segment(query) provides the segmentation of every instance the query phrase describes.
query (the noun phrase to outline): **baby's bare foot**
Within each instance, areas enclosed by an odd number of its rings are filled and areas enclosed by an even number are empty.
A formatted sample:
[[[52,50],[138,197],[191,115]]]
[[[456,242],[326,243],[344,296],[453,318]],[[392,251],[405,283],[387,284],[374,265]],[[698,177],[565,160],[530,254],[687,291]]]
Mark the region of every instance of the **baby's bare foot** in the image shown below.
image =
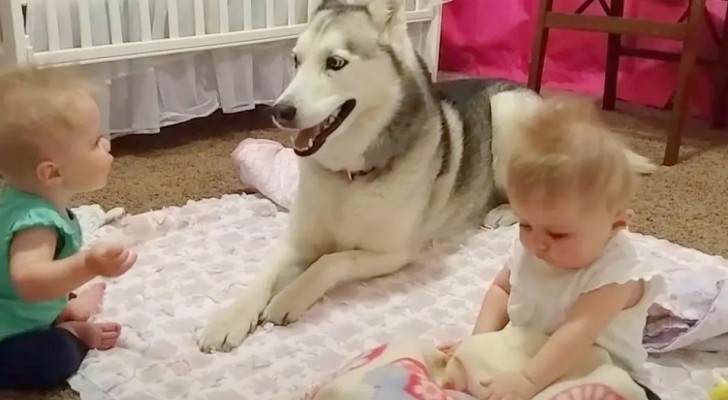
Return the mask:
[[[70,300],[67,306],[59,317],[59,322],[72,321],[87,321],[91,316],[100,312],[103,297],[105,293],[106,283],[100,282],[92,285],[87,289],[77,295],[74,299]]]
[[[86,344],[90,349],[107,350],[116,346],[120,334],[121,328],[120,324],[112,322],[96,323],[92,323],[81,321],[68,321],[58,325],[58,327],[68,330]]]
[[[77,303],[80,308],[87,310],[93,315],[100,311],[103,297],[105,293],[106,283],[101,282],[90,285],[90,287],[79,294],[72,300],[68,303]]]

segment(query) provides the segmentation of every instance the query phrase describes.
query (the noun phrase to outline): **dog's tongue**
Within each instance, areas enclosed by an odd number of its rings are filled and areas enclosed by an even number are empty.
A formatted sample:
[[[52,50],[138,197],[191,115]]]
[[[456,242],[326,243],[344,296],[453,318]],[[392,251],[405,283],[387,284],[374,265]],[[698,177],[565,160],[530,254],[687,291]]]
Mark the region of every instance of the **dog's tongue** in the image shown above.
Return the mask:
[[[304,129],[299,131],[294,139],[294,146],[299,149],[306,149],[312,146],[313,140],[318,134],[320,131],[320,125],[313,126],[315,127]]]

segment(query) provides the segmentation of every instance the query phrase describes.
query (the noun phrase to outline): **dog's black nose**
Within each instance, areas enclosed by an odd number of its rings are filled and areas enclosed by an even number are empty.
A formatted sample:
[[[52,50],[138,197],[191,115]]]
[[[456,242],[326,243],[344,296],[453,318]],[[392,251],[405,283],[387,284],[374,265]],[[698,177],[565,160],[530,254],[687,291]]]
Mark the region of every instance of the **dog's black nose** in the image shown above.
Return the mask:
[[[297,109],[289,103],[279,103],[274,106],[273,112],[276,119],[279,123],[291,123],[295,118],[297,113]]]

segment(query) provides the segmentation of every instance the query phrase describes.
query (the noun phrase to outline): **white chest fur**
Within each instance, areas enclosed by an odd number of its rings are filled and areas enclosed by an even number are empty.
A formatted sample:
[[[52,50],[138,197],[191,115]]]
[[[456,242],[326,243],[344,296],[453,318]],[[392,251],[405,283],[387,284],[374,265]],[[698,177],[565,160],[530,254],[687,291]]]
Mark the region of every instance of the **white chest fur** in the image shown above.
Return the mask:
[[[302,162],[301,179],[298,192],[305,192],[305,195],[299,195],[292,211],[297,222],[291,226],[306,226],[307,235],[311,235],[330,243],[331,250],[338,251],[350,249],[366,249],[374,251],[386,251],[393,248],[409,247],[416,239],[422,216],[430,197],[428,192],[431,186],[422,184],[421,178],[415,174],[391,174],[373,179],[363,177],[350,180],[342,173],[337,174],[324,170],[317,166]]]

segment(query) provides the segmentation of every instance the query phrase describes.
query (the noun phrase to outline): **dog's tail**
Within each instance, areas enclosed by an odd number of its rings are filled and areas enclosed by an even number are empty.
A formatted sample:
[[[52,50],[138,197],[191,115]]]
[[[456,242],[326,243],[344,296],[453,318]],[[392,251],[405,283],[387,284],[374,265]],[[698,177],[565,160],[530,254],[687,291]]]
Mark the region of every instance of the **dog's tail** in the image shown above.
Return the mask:
[[[648,158],[638,154],[629,149],[625,149],[625,154],[630,164],[635,171],[636,172],[641,175],[649,175],[653,173],[658,167],[648,159]]]

